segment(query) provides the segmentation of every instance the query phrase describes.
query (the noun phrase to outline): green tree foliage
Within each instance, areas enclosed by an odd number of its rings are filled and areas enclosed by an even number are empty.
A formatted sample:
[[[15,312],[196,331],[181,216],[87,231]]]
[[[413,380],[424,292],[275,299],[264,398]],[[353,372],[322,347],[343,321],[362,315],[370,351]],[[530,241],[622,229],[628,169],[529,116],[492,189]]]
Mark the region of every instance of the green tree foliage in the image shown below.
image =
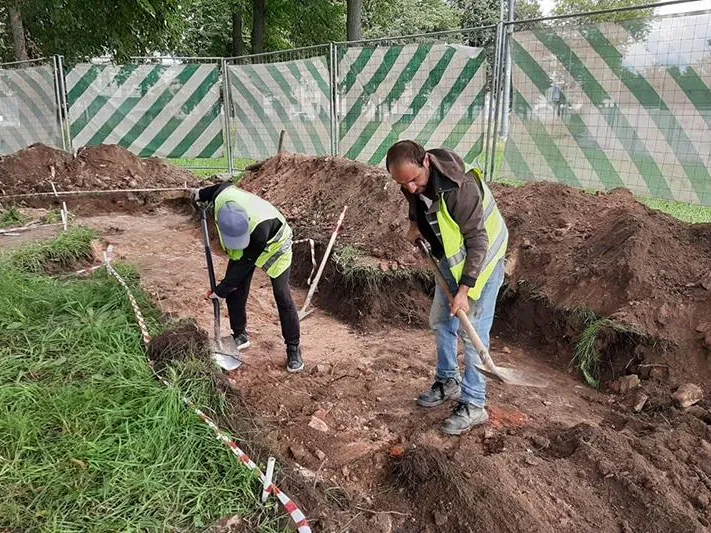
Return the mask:
[[[132,1],[112,0],[23,0],[19,5],[31,54],[44,56],[59,53],[71,61],[109,54],[118,60],[133,55],[140,55],[156,51],[163,52],[170,50],[176,45],[184,28],[185,12],[181,0],[140,0]]]
[[[374,38],[423,33],[455,29],[461,26],[461,16],[458,7],[443,0],[364,0],[363,33],[365,38]]]
[[[654,8],[637,9],[603,14],[580,18],[576,17],[556,22],[557,25],[565,25],[607,22],[625,22],[625,26],[635,39],[644,39],[648,32]],[[553,11],[553,15],[563,15],[610,9],[633,7],[643,4],[642,0],[557,0]]]

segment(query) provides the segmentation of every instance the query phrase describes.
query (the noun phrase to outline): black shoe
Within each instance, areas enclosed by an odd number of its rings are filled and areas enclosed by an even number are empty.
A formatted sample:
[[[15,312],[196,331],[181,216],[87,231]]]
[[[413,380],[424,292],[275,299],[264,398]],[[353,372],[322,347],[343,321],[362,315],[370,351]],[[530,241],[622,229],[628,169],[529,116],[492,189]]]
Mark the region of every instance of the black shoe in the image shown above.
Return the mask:
[[[304,364],[301,355],[301,350],[299,345],[287,345],[287,364],[286,368],[287,372],[294,373],[302,371],[304,367]]]
[[[440,405],[449,399],[457,399],[460,395],[460,386],[459,381],[453,378],[449,378],[444,381],[435,380],[435,381],[429,390],[419,395],[417,400],[417,404],[424,407],[432,407]]]
[[[245,350],[250,347],[251,344],[248,335],[245,331],[241,333],[233,336],[237,349],[237,350],[241,351]]]

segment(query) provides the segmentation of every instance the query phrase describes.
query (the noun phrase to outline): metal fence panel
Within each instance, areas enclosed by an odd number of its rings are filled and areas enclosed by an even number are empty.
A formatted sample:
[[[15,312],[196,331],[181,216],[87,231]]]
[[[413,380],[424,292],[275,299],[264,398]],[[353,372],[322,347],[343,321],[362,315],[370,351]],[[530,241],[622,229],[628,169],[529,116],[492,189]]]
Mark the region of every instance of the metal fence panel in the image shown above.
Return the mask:
[[[448,147],[459,153],[470,164],[483,153],[486,122],[486,57],[483,49],[455,44],[420,43],[397,46],[373,46],[340,48],[338,67],[339,153],[346,157],[377,165],[382,163],[389,147],[400,139],[409,138],[428,146]]]
[[[106,144],[117,144],[142,157],[154,156],[172,158],[219,158],[223,152],[223,138],[220,94],[221,90],[219,65],[207,64],[151,65],[147,64],[107,65],[79,64],[66,73],[71,137],[75,146]]]
[[[283,150],[314,155],[331,155],[331,94],[328,54],[308,58],[255,64],[227,65],[233,117],[233,158],[263,159],[274,155],[278,150],[280,131],[285,131]],[[255,56],[255,61],[263,59]]]
[[[696,13],[687,15],[614,23],[602,23],[555,29],[540,29],[515,33],[512,41],[514,97],[511,128],[506,144],[504,174],[521,179],[559,181],[572,186],[598,190],[626,187],[638,195],[711,205],[711,48],[711,13]]]
[[[54,70],[51,65],[38,65],[32,66],[32,62],[12,64],[12,68],[4,68],[0,64],[0,155],[12,153],[35,143],[42,143],[59,148],[63,147],[56,101]]]

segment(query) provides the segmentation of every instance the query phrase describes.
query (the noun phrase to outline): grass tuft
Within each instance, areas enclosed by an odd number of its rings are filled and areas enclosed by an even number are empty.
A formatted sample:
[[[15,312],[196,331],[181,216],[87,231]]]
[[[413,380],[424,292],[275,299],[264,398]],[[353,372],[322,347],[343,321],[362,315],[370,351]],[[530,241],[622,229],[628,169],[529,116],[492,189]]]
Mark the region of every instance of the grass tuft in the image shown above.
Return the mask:
[[[575,345],[575,355],[571,363],[577,367],[585,380],[591,387],[598,388],[600,384],[600,369],[602,353],[602,349],[609,344],[609,335],[623,335],[637,339],[646,338],[643,334],[632,327],[607,318],[600,318],[591,311],[583,308],[575,308],[572,312],[576,318],[580,319],[585,326]]]
[[[33,243],[13,252],[10,257],[10,265],[19,271],[37,273],[53,268],[68,266],[81,259],[91,259],[92,255],[91,241],[96,237],[95,230],[83,227],[77,227],[61,233],[54,241]]]
[[[11,206],[9,209],[0,210],[0,228],[16,227],[24,225],[27,221],[27,219],[19,210],[16,206]]]

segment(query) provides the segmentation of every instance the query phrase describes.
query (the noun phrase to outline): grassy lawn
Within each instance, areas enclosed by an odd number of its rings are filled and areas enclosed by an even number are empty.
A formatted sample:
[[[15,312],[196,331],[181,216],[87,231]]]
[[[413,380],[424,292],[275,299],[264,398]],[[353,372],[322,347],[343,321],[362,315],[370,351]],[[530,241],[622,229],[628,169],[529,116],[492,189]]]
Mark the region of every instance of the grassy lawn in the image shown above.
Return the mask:
[[[263,508],[256,500],[259,482],[214,436],[210,429],[182,405],[180,390],[214,414],[225,413],[224,401],[206,375],[207,367],[193,359],[170,369],[171,390],[158,383],[147,366],[140,333],[124,290],[102,269],[87,280],[53,278],[41,273],[49,261],[58,266],[88,255],[93,232],[78,228],[48,244],[34,245],[0,257],[0,530],[47,531],[152,531],[200,529],[222,518],[237,515],[255,531],[278,531],[274,502]],[[138,284],[137,274],[124,266],[120,270],[135,292],[153,335],[162,329],[157,316]]]
[[[647,198],[641,198],[638,200],[651,208],[664,212],[673,216],[678,219],[688,223],[711,223],[711,207],[709,207],[666,200]]]
[[[205,159],[191,159],[187,158],[177,159],[167,159],[166,161],[173,164],[190,170],[199,177],[204,178],[208,178],[213,175],[228,172],[228,160],[226,156],[221,158]],[[255,162],[253,159],[241,158],[233,160],[233,168],[236,170],[242,170],[248,165]]]

